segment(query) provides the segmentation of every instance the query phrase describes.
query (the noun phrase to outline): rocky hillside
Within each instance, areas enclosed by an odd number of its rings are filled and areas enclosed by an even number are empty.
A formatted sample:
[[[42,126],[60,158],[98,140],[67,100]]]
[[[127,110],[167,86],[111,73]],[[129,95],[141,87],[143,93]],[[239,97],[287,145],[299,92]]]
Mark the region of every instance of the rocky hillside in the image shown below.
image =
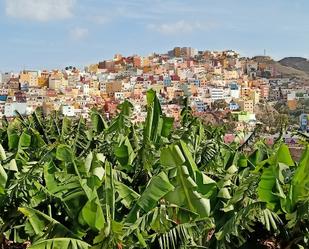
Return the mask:
[[[253,60],[258,62],[261,63],[265,63],[270,65],[275,66],[277,72],[281,74],[282,76],[287,77],[295,77],[304,79],[308,80],[309,78],[309,61],[303,58],[293,57],[288,57],[278,61],[273,60],[271,57],[267,56],[257,56],[252,58]],[[298,60],[296,59],[294,58],[298,58]]]
[[[305,58],[299,57],[287,57],[279,61],[279,62],[281,65],[293,68],[307,73],[309,74],[309,60]]]
[[[308,73],[302,70],[296,69],[296,68],[284,65],[278,62],[274,62],[276,65],[277,72],[282,74],[283,76],[292,77],[296,77],[305,79],[309,79],[309,71]]]

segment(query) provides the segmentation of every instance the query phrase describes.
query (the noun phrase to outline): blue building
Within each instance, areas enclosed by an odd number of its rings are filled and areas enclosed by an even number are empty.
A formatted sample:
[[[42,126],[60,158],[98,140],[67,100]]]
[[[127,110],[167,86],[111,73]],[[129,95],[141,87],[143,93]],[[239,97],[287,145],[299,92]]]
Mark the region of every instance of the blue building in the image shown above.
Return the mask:
[[[204,112],[205,110],[205,103],[204,102],[200,100],[196,100],[195,102],[194,100],[194,104],[196,108],[197,112]]]
[[[169,77],[166,77],[163,79],[163,83],[164,87],[172,86],[171,85],[172,82],[171,77],[167,76]]]
[[[231,101],[229,104],[229,108],[232,112],[233,111],[239,110],[240,106],[235,102]]]
[[[198,87],[200,87],[200,80],[198,79],[192,79],[194,78],[188,80],[189,85],[190,84],[192,84]]]
[[[232,82],[230,85],[230,90],[239,90],[239,86],[238,86],[237,82]]]
[[[6,101],[7,99],[7,95],[0,95],[0,101]]]
[[[20,90],[22,91],[26,91],[26,93],[29,89],[29,83],[27,82],[23,83],[21,83],[20,86]]]
[[[309,129],[309,115],[307,114],[301,114],[300,117],[300,129],[303,131],[308,131]]]
[[[194,85],[198,87],[200,87],[200,80],[199,79],[195,79],[193,82]]]

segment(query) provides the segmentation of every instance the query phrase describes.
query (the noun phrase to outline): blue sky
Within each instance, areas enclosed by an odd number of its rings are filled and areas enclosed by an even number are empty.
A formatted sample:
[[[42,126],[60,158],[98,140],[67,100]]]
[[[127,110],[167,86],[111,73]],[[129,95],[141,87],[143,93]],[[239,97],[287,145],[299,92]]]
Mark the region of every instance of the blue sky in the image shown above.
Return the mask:
[[[27,69],[57,68],[71,65],[79,67],[105,59],[112,58],[115,53],[126,55],[138,54],[147,55],[153,52],[164,52],[176,46],[191,46],[203,50],[207,49],[214,50],[233,49],[238,51],[245,56],[250,56],[262,54],[264,49],[271,56],[277,59],[287,56],[296,56],[309,57],[309,0],[303,0],[134,0],[0,0],[0,71]]]

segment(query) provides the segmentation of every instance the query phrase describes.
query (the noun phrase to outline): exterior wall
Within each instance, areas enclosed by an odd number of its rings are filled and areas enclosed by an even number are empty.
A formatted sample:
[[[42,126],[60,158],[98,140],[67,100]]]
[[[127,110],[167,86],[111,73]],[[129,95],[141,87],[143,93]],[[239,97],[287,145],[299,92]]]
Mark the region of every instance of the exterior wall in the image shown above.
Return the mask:
[[[260,87],[261,93],[261,97],[265,99],[268,99],[269,97],[269,86],[267,85],[261,85]]]
[[[49,80],[49,88],[54,90],[58,90],[60,88],[62,81],[62,80],[58,78],[53,78],[52,76]]]
[[[220,88],[211,88],[210,90],[210,94],[211,98],[213,101],[217,100],[224,99],[224,90]]]
[[[66,106],[62,106],[62,114],[65,116],[71,117],[75,116],[75,109],[74,107],[69,105],[64,105]]]
[[[29,86],[32,87],[37,87],[38,85],[38,72],[34,71],[25,71],[20,74],[20,83],[27,83],[25,82],[29,83]]]
[[[246,112],[253,113],[254,111],[254,107],[253,100],[240,100],[242,101],[238,101],[239,107],[240,105],[240,110]]]
[[[106,93],[109,94],[114,94],[116,92],[121,92],[122,88],[122,82],[107,82],[106,85]]]
[[[291,100],[288,100],[287,103],[289,109],[292,110],[296,110],[297,108],[297,100],[295,99]]]
[[[16,116],[15,110],[16,111],[17,111],[22,115],[26,115],[27,113],[27,103],[6,103],[4,109],[4,115],[7,117],[12,117]]]
[[[309,127],[309,115],[307,114],[301,114],[300,117],[300,128],[301,130],[306,131]]]

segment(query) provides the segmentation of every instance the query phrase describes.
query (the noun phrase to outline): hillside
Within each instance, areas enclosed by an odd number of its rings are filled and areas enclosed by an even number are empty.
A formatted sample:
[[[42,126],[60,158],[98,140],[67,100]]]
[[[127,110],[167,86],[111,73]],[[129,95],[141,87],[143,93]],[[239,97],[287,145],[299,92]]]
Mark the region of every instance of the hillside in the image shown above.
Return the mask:
[[[276,66],[277,72],[282,74],[283,76],[303,78],[305,79],[309,79],[309,71],[308,73],[304,71],[296,69],[296,68],[284,65],[278,62],[274,62],[274,63]]]
[[[283,59],[279,61],[278,61],[281,65],[293,68],[307,73],[308,75],[309,73],[309,62],[306,58],[298,57],[287,57]]]
[[[276,67],[276,71],[284,77],[296,77],[305,79],[309,79],[309,63],[306,59],[302,58],[294,57],[288,57],[281,60],[277,62],[270,57],[268,56],[257,56],[252,58],[254,60],[260,63],[265,63]],[[299,59],[294,59],[297,58]]]

